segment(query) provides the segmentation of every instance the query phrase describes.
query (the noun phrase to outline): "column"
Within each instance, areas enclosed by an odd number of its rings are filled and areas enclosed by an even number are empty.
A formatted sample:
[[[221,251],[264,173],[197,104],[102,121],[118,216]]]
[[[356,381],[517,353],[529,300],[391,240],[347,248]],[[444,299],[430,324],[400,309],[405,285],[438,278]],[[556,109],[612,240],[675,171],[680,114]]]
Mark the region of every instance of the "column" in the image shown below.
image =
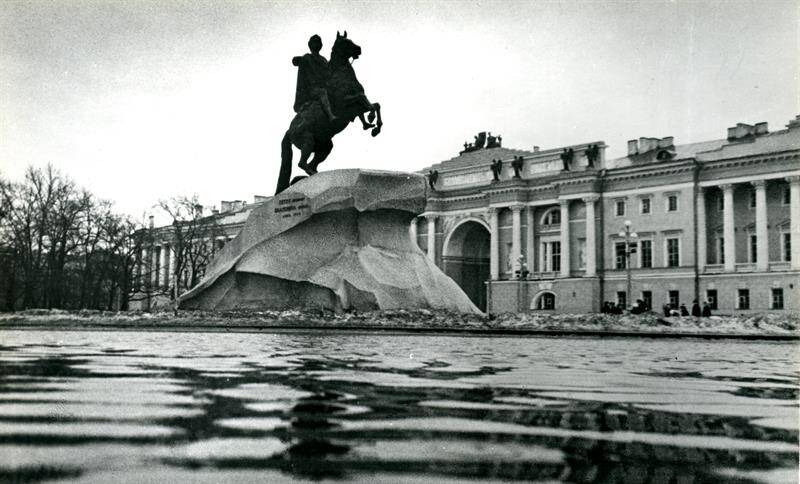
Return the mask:
[[[168,264],[169,244],[162,244],[161,247],[160,260],[160,268],[161,276],[159,280],[161,287],[168,287],[169,283],[169,271]]]
[[[499,280],[499,233],[498,208],[489,208],[490,228],[490,280]]]
[[[800,270],[800,176],[792,176],[787,178],[790,184],[790,233],[791,255],[791,270]]]
[[[418,242],[417,241],[417,237],[418,235],[417,230],[418,218],[414,217],[412,220],[409,227],[409,236],[413,246],[417,246]]]
[[[174,274],[175,274],[176,254],[173,245],[169,245],[169,270],[170,274],[168,276],[168,286],[177,285]],[[216,242],[212,241],[212,244]]]
[[[767,271],[769,266],[769,251],[767,225],[766,183],[765,180],[756,180],[751,183],[755,188],[755,197],[756,201],[755,214],[755,220],[757,244],[757,253],[756,268],[760,271]]]
[[[696,202],[697,206],[697,265],[700,273],[704,272],[707,261],[707,244],[706,221],[706,216],[704,190],[702,187],[698,187],[697,198]]]
[[[735,272],[735,263],[736,259],[734,221],[734,206],[733,185],[729,184],[721,185],[723,192],[723,226],[724,248],[724,268],[725,272]]]
[[[523,207],[520,205],[511,206],[512,214],[512,246],[511,250],[512,264],[512,273],[517,270],[521,270],[520,264],[521,246],[521,211]]]
[[[535,246],[534,242],[535,236],[535,228],[534,226],[535,222],[534,215],[535,207],[529,205],[526,209],[526,252],[525,252],[528,271],[532,273],[535,271]]]
[[[158,246],[153,246],[152,254],[151,271],[151,280],[153,289],[158,289],[158,275],[159,251],[155,249]]]
[[[436,249],[435,228],[436,220],[435,216],[429,215],[431,216],[427,216],[427,250],[429,259],[435,263],[436,259]]]
[[[560,225],[561,229],[560,234],[561,256],[561,266],[560,277],[570,277],[570,233],[569,210],[569,200],[560,200],[560,215],[561,221]]]
[[[140,290],[144,290],[148,287],[147,280],[149,269],[149,258],[150,256],[146,248],[143,247],[141,250],[141,256],[139,264],[139,274],[138,283]]]
[[[583,198],[586,208],[586,245],[585,249],[586,253],[586,258],[585,277],[596,277],[596,227],[595,202],[600,198],[596,194]]]

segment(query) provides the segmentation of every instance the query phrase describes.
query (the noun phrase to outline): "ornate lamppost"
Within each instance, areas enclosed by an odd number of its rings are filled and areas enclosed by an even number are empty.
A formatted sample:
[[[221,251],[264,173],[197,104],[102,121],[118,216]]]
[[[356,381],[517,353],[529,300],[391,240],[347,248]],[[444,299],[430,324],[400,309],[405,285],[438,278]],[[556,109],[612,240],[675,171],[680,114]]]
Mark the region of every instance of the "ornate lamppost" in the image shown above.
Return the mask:
[[[625,226],[624,231],[620,231],[618,235],[625,239],[625,254],[626,280],[626,306],[631,307],[631,272],[630,257],[632,253],[636,253],[636,241],[638,236],[636,232],[632,232],[630,227],[631,225],[631,220],[625,220],[624,224]]]

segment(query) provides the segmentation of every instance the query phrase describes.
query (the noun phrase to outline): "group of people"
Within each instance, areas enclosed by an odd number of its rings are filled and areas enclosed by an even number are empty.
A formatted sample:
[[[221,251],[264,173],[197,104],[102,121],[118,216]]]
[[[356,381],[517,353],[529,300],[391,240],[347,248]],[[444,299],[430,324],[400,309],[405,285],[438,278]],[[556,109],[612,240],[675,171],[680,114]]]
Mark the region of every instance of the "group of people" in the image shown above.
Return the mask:
[[[703,301],[702,308],[696,299],[692,304],[691,311],[683,304],[678,305],[667,303],[663,305],[663,315],[667,317],[674,316],[711,317],[711,307],[708,301]],[[605,301],[601,308],[601,313],[612,314],[622,314],[626,311],[622,304]],[[641,314],[652,309],[644,300],[637,299],[630,309],[630,314]]]
[[[664,316],[684,316],[705,317],[711,317],[711,307],[708,301],[704,301],[701,307],[697,300],[694,300],[692,304],[691,313],[687,308],[685,304],[681,303],[679,307],[674,304],[665,303],[663,307],[663,312]]]

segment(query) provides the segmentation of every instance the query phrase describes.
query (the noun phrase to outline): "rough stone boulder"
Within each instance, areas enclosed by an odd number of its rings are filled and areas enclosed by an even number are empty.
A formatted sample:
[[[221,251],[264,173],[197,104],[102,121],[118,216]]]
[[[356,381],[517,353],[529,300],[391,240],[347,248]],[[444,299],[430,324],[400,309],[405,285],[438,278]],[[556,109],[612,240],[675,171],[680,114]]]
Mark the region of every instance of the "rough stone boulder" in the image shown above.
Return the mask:
[[[180,307],[194,309],[254,309],[325,308],[335,310],[356,310],[432,308],[475,313],[480,312],[455,282],[443,273],[411,240],[408,229],[412,219],[424,210],[426,185],[424,177],[413,174],[352,169],[323,172],[302,180],[253,210],[240,233],[215,256],[200,284],[181,297]]]

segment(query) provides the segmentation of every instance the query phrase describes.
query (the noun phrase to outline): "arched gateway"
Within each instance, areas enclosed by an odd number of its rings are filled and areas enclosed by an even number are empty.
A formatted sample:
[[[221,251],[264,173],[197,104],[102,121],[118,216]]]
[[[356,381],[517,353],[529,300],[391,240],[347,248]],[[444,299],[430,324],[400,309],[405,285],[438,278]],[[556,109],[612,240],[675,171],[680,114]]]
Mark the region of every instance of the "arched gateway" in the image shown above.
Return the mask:
[[[456,226],[445,240],[442,260],[444,272],[456,282],[479,309],[486,311],[486,290],[485,281],[489,280],[490,262],[490,232],[484,222],[476,219],[470,219],[464,221]]]

